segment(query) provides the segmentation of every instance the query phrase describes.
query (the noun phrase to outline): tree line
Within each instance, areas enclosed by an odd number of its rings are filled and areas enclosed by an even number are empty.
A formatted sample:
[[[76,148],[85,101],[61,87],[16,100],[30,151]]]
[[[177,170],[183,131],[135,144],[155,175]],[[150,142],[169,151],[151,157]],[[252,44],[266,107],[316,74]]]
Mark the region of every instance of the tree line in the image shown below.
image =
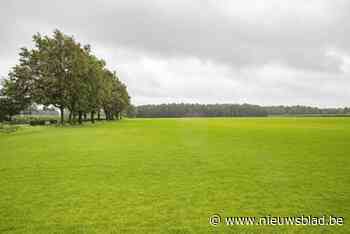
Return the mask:
[[[66,35],[56,29],[51,37],[38,34],[33,36],[34,49],[21,48],[19,55],[19,63],[13,67],[8,76],[3,82],[3,87],[0,93],[0,120],[6,118],[11,119],[12,116],[26,109],[32,105],[37,104],[45,106],[52,106],[59,109],[61,123],[64,122],[65,111],[68,110],[70,123],[82,123],[83,118],[89,115],[90,121],[95,122],[95,114],[99,120],[101,117],[101,110],[107,120],[117,119],[121,119],[121,113],[127,109],[130,104],[130,98],[125,84],[120,81],[115,71],[111,71],[107,69],[105,61],[96,57],[92,52],[90,45],[81,45],[71,36]]]
[[[147,105],[143,105],[135,107],[130,107],[128,112],[129,116],[139,117],[143,118],[162,117],[218,117],[253,116],[266,116],[269,114],[261,107],[256,105],[244,104],[240,105],[236,104],[178,104],[173,103],[173,104]]]
[[[298,105],[294,105],[296,106],[267,106],[263,108],[268,112],[269,115],[346,115],[350,114],[350,109],[349,107],[339,108],[322,108],[306,106]]]
[[[350,108],[327,108],[321,109],[321,108],[297,105],[298,106],[264,106],[245,104],[240,105],[238,104],[187,104],[183,103],[179,104],[171,103],[173,104],[146,105],[134,106],[130,106],[127,113],[129,117],[149,118],[156,117],[247,117],[251,116],[260,117],[276,115],[346,115],[350,114]]]

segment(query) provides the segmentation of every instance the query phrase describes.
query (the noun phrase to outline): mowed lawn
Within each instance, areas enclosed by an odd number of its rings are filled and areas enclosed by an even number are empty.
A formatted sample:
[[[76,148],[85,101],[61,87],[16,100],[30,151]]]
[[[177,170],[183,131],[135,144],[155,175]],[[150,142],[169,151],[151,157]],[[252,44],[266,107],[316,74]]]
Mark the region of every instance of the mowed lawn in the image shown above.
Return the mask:
[[[218,118],[206,119],[187,118],[183,119],[140,119],[99,123],[95,125],[87,124],[81,127],[28,127],[12,134],[0,134],[0,233],[350,233],[350,118]],[[222,223],[214,227],[209,224],[208,219],[213,213],[223,216],[273,216],[330,215],[344,217],[344,226],[227,226]]]

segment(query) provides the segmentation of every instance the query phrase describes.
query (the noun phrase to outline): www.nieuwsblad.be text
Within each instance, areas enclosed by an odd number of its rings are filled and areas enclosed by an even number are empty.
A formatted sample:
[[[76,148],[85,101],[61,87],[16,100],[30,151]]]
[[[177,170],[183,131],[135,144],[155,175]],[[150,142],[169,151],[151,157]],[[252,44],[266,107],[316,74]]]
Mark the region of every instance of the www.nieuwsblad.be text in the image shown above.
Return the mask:
[[[236,225],[271,225],[275,226],[282,225],[296,225],[327,226],[325,225],[335,226],[344,225],[344,217],[338,217],[330,215],[318,216],[310,216],[312,215],[307,216],[303,215],[295,217],[291,216],[285,217],[274,216],[254,217],[245,217],[241,216],[223,217],[217,214],[210,216],[209,219],[209,223],[214,226],[221,225],[231,226]]]

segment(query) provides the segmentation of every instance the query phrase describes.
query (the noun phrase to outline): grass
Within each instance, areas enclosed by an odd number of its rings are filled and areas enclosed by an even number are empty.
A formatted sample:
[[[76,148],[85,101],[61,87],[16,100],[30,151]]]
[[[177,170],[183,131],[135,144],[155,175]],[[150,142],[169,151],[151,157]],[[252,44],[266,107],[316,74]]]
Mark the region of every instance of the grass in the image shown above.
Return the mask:
[[[129,120],[76,127],[28,127],[11,134],[0,134],[0,233],[350,233],[350,118],[223,118],[203,119],[180,119],[143,119]],[[208,216],[218,213],[222,216],[271,216],[331,215],[344,217],[344,226],[227,226],[220,224],[215,227],[208,224]]]

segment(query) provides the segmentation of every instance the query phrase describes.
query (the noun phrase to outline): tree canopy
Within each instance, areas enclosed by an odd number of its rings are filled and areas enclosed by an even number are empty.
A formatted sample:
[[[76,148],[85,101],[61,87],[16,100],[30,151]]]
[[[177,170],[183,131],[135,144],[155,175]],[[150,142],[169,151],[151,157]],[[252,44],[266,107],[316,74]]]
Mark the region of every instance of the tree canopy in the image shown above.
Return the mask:
[[[34,48],[30,49],[26,48],[21,48],[19,55],[19,62],[10,72],[8,77],[4,82],[2,91],[3,95],[2,102],[17,103],[13,111],[3,110],[10,117],[34,103],[46,106],[53,106],[59,109],[61,114],[61,123],[64,123],[64,111],[68,109],[70,122],[74,123],[77,121],[81,123],[83,117],[90,113],[90,119],[94,122],[96,112],[100,117],[100,111],[103,110],[107,120],[121,118],[121,113],[127,109],[130,103],[130,99],[126,85],[121,82],[115,71],[111,71],[106,67],[106,63],[92,54],[90,45],[82,45],[75,40],[72,36],[65,35],[60,30],[55,30],[52,36],[44,36],[37,34],[33,36]]]

